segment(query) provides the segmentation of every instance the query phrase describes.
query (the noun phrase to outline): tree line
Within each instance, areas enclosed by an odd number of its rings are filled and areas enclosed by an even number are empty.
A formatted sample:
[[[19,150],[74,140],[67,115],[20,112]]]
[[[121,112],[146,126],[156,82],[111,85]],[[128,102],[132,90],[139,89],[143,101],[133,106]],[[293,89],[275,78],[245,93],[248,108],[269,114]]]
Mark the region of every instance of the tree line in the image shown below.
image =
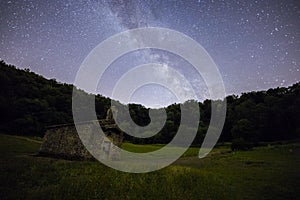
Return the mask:
[[[58,83],[54,78],[49,80],[27,69],[19,69],[14,66],[6,64],[4,61],[0,61],[0,131],[4,133],[38,136],[43,136],[48,126],[59,124],[73,123],[72,112],[72,98],[73,84]],[[227,97],[227,110],[226,119],[219,142],[229,141],[233,141],[237,144],[242,143],[254,144],[263,141],[269,142],[270,141],[287,140],[299,138],[300,134],[300,84],[299,82],[289,87],[280,87],[263,91],[259,91],[243,93],[239,96],[233,95]],[[135,143],[158,143],[165,144],[172,140],[176,133],[180,124],[181,113],[180,108],[180,104],[172,104],[165,108],[167,115],[167,120],[162,130],[153,137],[141,139],[125,134],[125,140]],[[198,102],[200,110],[200,120],[196,137],[193,143],[197,145],[201,144],[206,133],[210,121],[211,107],[211,100],[206,100],[203,102]],[[130,104],[128,105],[122,105],[125,109],[129,109],[133,121],[139,125],[144,126],[150,122],[149,113],[149,109],[137,104]],[[111,103],[111,99],[100,95],[95,95],[95,106],[98,119],[104,119]],[[82,90],[83,95],[92,95],[86,93]]]

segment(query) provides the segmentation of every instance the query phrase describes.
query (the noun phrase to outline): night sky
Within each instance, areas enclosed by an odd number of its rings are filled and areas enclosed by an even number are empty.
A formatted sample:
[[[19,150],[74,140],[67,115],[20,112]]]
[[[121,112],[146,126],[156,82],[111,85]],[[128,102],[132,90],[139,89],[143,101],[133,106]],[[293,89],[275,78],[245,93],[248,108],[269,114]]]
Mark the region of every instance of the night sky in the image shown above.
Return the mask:
[[[243,0],[227,0],[169,1],[165,0],[157,1],[146,1],[124,0],[105,1],[33,0],[6,1],[1,0],[0,8],[1,12],[0,17],[0,58],[9,63],[21,68],[29,68],[33,71],[48,78],[54,78],[61,82],[73,83],[78,69],[88,53],[103,40],[119,32],[138,27],[162,27],[177,30],[189,36],[201,44],[213,58],[218,67],[223,78],[227,94],[240,94],[247,91],[260,90],[281,86],[288,86],[300,80],[300,7],[300,0],[263,0],[259,1]],[[179,71],[191,83],[197,94],[198,100],[209,98],[203,80],[187,62],[178,56],[159,50],[143,50],[123,56],[111,65],[99,82],[98,92],[109,97],[114,84],[125,72],[138,65],[153,62],[162,63]],[[136,92],[132,98],[132,102],[142,103],[147,106],[164,106],[176,101],[175,97],[163,87],[147,85]],[[170,78],[166,70],[162,68],[161,75]]]

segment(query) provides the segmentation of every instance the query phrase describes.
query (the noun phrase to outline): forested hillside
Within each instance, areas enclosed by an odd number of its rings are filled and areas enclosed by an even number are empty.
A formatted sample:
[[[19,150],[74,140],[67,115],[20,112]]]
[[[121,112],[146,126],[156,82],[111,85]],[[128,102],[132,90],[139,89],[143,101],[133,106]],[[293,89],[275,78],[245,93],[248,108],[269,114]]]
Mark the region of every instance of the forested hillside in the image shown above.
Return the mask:
[[[59,83],[54,79],[47,80],[43,77],[32,72],[28,69],[22,70],[10,65],[5,64],[3,60],[0,63],[0,109],[1,111],[0,128],[2,132],[26,135],[37,135],[42,136],[46,127],[51,125],[68,123],[72,123],[72,110],[71,105],[73,85]],[[100,117],[104,117],[105,111],[110,104],[110,99],[97,95],[96,100],[97,109]]]
[[[27,69],[21,70],[2,61],[0,63],[0,131],[11,134],[44,136],[43,135],[47,126],[58,124],[72,123],[72,111],[71,104],[73,85],[60,83],[53,79],[49,80]],[[233,95],[227,97],[227,115],[225,125],[220,140],[221,141],[243,140],[251,143],[255,143],[261,141],[273,141],[294,139],[300,137],[300,83],[297,83],[287,88],[279,88],[256,92],[244,93],[240,97]],[[168,119],[163,129],[156,135],[150,138],[144,139],[136,139],[127,135],[125,139],[135,143],[166,143],[170,141],[176,133],[178,127],[180,123],[180,104],[173,104],[166,108]],[[193,144],[200,144],[205,135],[210,118],[210,99],[203,102],[199,102],[201,117],[197,136]],[[140,125],[146,125],[150,120],[148,116],[148,109],[140,105],[131,104],[129,106],[131,115],[134,121]],[[99,119],[104,118],[107,110],[110,105],[110,99],[99,95],[96,95],[96,111]]]

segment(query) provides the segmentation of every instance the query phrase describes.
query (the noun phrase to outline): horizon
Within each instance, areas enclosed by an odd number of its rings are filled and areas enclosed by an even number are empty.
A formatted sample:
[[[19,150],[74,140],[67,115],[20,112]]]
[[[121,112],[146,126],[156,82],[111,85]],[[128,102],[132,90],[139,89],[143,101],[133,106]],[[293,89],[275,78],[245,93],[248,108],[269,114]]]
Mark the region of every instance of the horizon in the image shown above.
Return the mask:
[[[99,95],[105,98],[108,98],[114,101],[116,101],[124,105],[133,104],[140,105],[146,108],[147,109],[155,109],[166,108],[169,106],[176,104],[181,104],[188,101],[192,100],[196,100],[198,102],[203,104],[204,102],[204,101],[208,100],[210,101],[214,99],[205,99],[201,101],[202,100],[194,99],[187,99],[186,101],[182,102],[174,102],[165,106],[155,107],[149,107],[141,103],[137,102],[133,102],[133,101],[125,103],[117,99],[114,99],[108,96],[98,93],[94,94],[95,93],[90,93],[76,86],[76,89],[77,88],[82,90],[88,94],[95,95]],[[270,89],[283,88],[287,88],[300,83],[300,81],[296,82],[291,84],[292,85],[283,86],[271,87],[266,89],[258,90],[246,91],[242,92],[239,94],[226,94],[226,98],[229,96],[236,96],[237,98],[241,97],[241,95],[253,92],[268,92],[266,91]],[[35,74],[39,75],[48,80],[54,79],[59,84],[69,84],[73,86],[74,87],[75,85],[72,83],[68,83],[62,82],[53,78],[48,78],[36,72],[32,71],[29,68],[30,72],[34,72]],[[10,63],[5,62],[4,60],[0,60],[0,62],[4,62],[7,66],[8,65],[15,67],[17,69],[22,70],[29,69],[27,68],[20,68]],[[221,99],[216,99],[219,100]]]

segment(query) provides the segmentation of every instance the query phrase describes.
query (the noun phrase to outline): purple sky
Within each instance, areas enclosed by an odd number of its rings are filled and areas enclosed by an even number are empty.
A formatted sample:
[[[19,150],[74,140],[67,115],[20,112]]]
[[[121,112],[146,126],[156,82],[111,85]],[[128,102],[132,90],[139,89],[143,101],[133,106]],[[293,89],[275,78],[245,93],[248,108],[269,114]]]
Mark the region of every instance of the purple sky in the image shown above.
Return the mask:
[[[299,0],[264,0],[258,1],[236,0],[167,1],[137,1],[133,0],[101,1],[93,0],[89,1],[51,0],[29,0],[9,1],[1,1],[0,27],[0,58],[7,62],[21,68],[29,68],[33,71],[48,78],[54,78],[61,82],[73,83],[77,71],[85,58],[93,48],[105,39],[115,34],[132,28],[158,26],[177,30],[189,36],[201,44],[209,53],[219,68],[228,94],[239,94],[243,92],[255,90],[264,90],[272,87],[287,86],[300,81],[300,34],[300,17]],[[172,67],[180,72],[191,83],[197,94],[199,100],[207,99],[206,88],[202,79],[188,63],[179,57],[169,53],[158,50],[144,50],[123,56],[112,64],[100,81],[99,92],[105,96],[109,95],[116,82],[125,72],[138,65],[155,61]],[[141,103],[147,106],[167,105],[177,100],[166,89],[155,85],[151,86],[147,85],[136,92],[132,98],[133,102]]]

